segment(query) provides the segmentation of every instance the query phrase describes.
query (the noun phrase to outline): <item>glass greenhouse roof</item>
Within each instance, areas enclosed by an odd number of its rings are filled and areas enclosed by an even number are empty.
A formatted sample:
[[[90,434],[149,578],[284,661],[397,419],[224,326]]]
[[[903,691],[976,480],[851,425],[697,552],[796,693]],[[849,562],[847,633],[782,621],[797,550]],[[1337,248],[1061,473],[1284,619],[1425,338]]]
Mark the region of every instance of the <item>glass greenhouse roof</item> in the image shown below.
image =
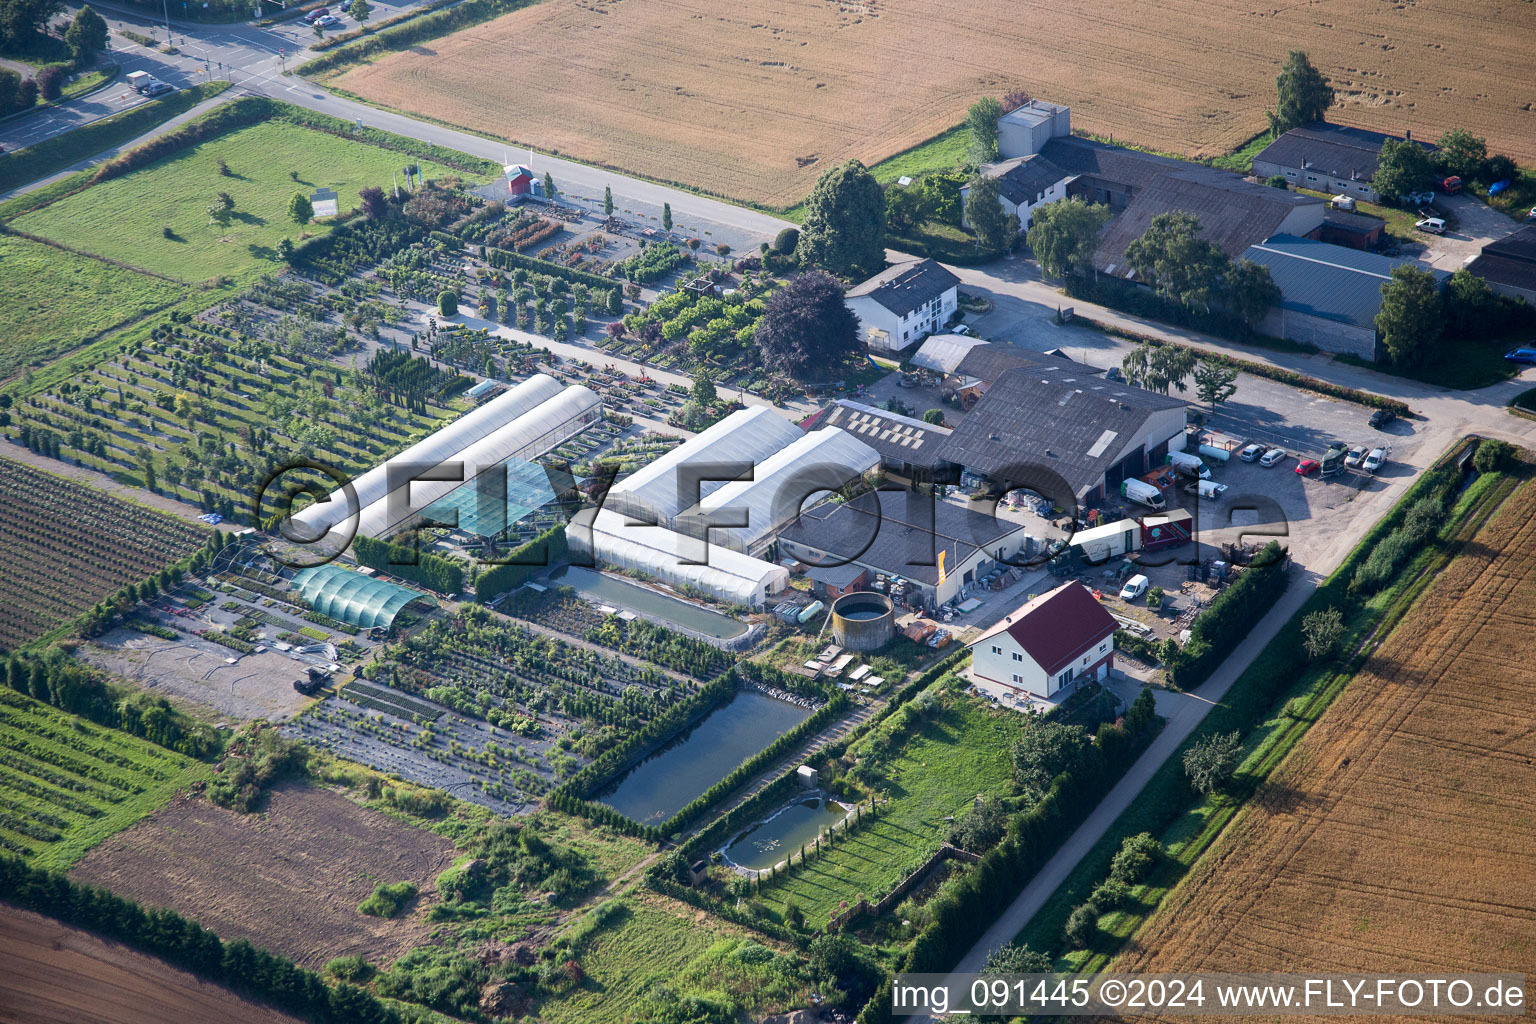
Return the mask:
[[[391,626],[398,612],[413,601],[426,598],[426,594],[380,579],[351,571],[334,564],[300,570],[292,580],[292,587],[317,611],[332,618],[364,628]]]

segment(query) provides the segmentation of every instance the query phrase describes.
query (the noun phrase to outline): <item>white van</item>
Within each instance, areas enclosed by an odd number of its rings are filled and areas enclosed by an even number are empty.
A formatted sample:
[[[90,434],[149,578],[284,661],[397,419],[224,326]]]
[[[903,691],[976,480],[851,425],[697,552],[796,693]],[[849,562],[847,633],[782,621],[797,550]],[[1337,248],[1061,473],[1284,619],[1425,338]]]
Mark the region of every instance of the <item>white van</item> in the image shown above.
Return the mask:
[[[1137,574],[1128,580],[1120,592],[1119,597],[1122,601],[1130,602],[1140,597],[1148,590],[1150,582],[1147,576],[1142,574]]]
[[[1211,480],[1211,474],[1209,469],[1199,457],[1180,451],[1170,451],[1167,456],[1166,463],[1185,475],[1196,477],[1203,480]]]
[[[1228,488],[1227,485],[1209,481],[1201,480],[1192,482],[1184,487],[1185,494],[1196,495],[1201,499],[1214,502],[1220,500]]]
[[[1121,495],[1129,500],[1134,501],[1156,510],[1163,510],[1166,504],[1164,495],[1158,488],[1140,479],[1131,478],[1123,481],[1121,487]]]
[[[1446,228],[1446,223],[1443,219],[1435,217],[1428,217],[1415,222],[1415,228],[1424,232],[1439,235],[1443,234]]]

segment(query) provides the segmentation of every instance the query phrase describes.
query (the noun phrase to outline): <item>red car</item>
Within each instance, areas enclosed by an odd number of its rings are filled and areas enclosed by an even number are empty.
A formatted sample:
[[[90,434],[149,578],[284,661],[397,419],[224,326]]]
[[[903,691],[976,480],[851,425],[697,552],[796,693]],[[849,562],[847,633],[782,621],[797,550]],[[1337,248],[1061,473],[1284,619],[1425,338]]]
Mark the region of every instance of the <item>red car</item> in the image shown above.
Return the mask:
[[[304,15],[303,20],[307,23],[312,23],[319,18],[328,14],[328,8],[324,7],[320,7]]]
[[[1320,469],[1320,462],[1310,459],[1302,459],[1298,463],[1294,471],[1299,475],[1305,476]]]

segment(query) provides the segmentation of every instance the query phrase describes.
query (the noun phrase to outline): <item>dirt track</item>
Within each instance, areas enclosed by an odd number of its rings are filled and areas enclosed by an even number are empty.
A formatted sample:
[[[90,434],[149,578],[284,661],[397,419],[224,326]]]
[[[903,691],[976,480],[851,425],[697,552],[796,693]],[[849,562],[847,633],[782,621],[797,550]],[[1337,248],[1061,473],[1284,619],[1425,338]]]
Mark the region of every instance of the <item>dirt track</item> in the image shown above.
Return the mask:
[[[226,1024],[296,1024],[296,1019],[242,999],[227,990],[199,979],[159,960],[31,912],[0,904],[0,1022],[7,1024],[145,1024],[216,1022]]]

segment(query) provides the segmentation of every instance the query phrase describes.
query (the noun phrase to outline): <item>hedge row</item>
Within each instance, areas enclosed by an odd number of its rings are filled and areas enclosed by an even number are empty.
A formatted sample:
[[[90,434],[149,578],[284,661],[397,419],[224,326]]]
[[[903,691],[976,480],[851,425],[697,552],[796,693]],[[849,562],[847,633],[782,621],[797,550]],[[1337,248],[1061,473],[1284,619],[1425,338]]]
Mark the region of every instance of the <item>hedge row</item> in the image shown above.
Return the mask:
[[[1223,591],[1195,621],[1190,640],[1165,660],[1171,680],[1181,688],[1189,689],[1204,683],[1279,599],[1289,583],[1289,556],[1276,541],[1272,541],[1255,555],[1252,562],[1227,589]]]
[[[508,554],[508,561],[483,572],[476,578],[474,585],[476,601],[485,603],[504,593],[514,589],[553,566],[565,562],[570,555],[564,524],[552,527]]]
[[[400,1015],[367,991],[343,983],[331,988],[315,973],[295,965],[291,960],[256,947],[241,939],[225,942],[218,935],[168,909],[149,910],[106,889],[77,883],[61,873],[28,867],[21,859],[0,855],[0,900],[61,920],[165,960],[204,979],[268,1003],[283,1011],[322,1024],[399,1024]]]
[[[810,937],[786,926],[765,919],[761,919],[739,909],[733,903],[712,899],[695,889],[663,876],[654,867],[646,872],[644,882],[655,891],[696,907],[718,917],[803,949],[809,944]]]
[[[295,70],[302,76],[311,76],[331,71],[384,53],[406,49],[419,43],[451,33],[465,27],[484,22],[527,6],[528,0],[465,0],[454,7],[411,20],[407,23],[375,33],[357,44],[338,49],[302,64]]]
[[[210,111],[205,115],[145,143],[100,166],[88,180],[93,184],[129,173],[179,151],[232,131],[272,119],[278,112],[276,102],[263,97],[244,97]]]
[[[270,100],[277,108],[277,113],[286,121],[312,129],[440,164],[469,174],[495,176],[501,174],[501,164],[452,149],[371,127],[357,128],[355,122],[340,119],[305,108]]]
[[[328,36],[310,45],[310,50],[314,52],[327,51],[365,37],[375,35],[400,24],[439,10],[458,1],[456,0],[432,0],[432,2],[408,10],[378,22],[363,25],[357,29]],[[321,5],[317,2],[307,6],[311,9]]]
[[[428,552],[419,551],[410,546],[390,543],[359,534],[353,539],[352,550],[359,563],[419,585],[441,594],[456,595],[463,589],[463,569],[457,562]]]
[[[486,247],[484,258],[488,264],[504,270],[524,269],[530,272],[561,279],[571,283],[580,283],[592,288],[608,290],[618,287],[618,282],[612,279],[562,266],[553,262],[498,248]]]

